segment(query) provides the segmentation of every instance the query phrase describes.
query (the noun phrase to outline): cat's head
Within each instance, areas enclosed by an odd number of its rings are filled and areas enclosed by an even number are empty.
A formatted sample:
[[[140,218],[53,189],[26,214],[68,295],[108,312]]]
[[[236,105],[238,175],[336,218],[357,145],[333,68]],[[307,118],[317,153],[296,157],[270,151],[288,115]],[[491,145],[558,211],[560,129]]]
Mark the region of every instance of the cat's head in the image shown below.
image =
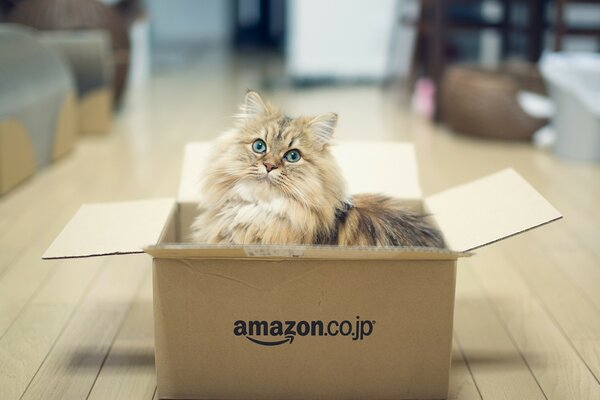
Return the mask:
[[[267,195],[278,194],[291,197],[304,204],[323,203],[317,199],[328,193],[329,197],[336,192],[344,192],[344,186],[338,167],[329,150],[329,144],[337,124],[337,114],[327,113],[313,117],[290,118],[262,99],[260,95],[253,91],[248,91],[245,100],[237,117],[237,128],[228,134],[226,153],[218,158],[226,163],[222,170],[251,190]]]

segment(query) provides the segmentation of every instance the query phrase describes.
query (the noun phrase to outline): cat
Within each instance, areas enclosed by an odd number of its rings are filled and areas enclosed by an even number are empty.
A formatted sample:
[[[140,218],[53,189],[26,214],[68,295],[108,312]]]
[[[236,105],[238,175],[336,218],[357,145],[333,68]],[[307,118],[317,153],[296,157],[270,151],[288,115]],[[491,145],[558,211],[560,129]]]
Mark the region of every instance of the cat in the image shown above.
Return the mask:
[[[300,244],[354,246],[395,246],[444,247],[444,242],[439,231],[426,222],[423,216],[406,210],[400,200],[378,194],[361,194],[349,196],[340,169],[330,151],[331,141],[337,122],[337,114],[327,113],[314,117],[289,118],[254,91],[248,91],[235,126],[220,137],[208,162],[202,186],[203,197],[199,213],[192,225],[192,241],[202,243],[248,244]]]

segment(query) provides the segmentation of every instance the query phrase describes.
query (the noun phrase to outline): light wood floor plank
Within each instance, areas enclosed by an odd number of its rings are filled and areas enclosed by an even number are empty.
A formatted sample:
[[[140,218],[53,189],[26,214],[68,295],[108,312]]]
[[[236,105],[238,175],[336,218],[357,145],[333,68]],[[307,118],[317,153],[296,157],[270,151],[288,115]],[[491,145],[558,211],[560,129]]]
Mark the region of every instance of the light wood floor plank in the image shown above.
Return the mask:
[[[561,271],[580,291],[596,308],[600,310],[600,290],[598,290],[600,283],[600,265],[586,249],[576,248],[564,248],[558,245],[557,247],[545,248],[548,257]]]
[[[154,336],[152,296],[152,274],[148,273],[141,290],[134,300],[132,308],[130,309],[101,369],[87,400],[97,400],[110,399],[114,400],[149,399],[153,396],[156,388],[156,383],[154,363]]]
[[[68,398],[79,399],[86,398],[98,374],[131,302],[143,281],[149,273],[148,261],[144,255],[121,256],[107,262],[100,275],[54,345],[24,394],[23,399],[64,399]]]
[[[567,339],[543,306],[513,269],[511,263],[504,254],[506,249],[499,250],[492,247],[481,251],[468,270],[474,273],[492,302],[495,311],[521,352],[548,399],[589,399],[600,398],[600,386],[590,371],[574,350]]]
[[[551,258],[547,257],[547,249],[535,239],[534,235],[529,235],[530,240],[526,243],[522,241],[517,242],[511,246],[515,251],[504,252],[516,271],[524,278],[531,291],[537,296],[555,322],[590,370],[594,374],[596,381],[600,383],[600,317],[600,309],[595,306],[588,299],[553,262]]]
[[[13,324],[15,320],[27,303],[31,300],[35,293],[43,284],[47,280],[56,272],[55,265],[50,263],[41,264],[40,259],[41,254],[38,249],[34,249],[27,252],[0,280],[0,336],[3,336],[8,328]]]
[[[460,346],[480,393],[484,399],[513,399],[518,398],[542,400],[546,398],[540,388],[538,383],[520,353],[519,349],[513,342],[489,304],[484,293],[477,282],[469,272],[467,265],[460,265],[457,280],[457,298],[455,308],[455,337]]]
[[[453,342],[453,355],[451,367],[448,400],[481,400],[482,398],[480,392],[479,392],[467,363],[466,363],[463,352],[455,340]]]
[[[20,397],[49,352],[68,321],[80,300],[86,292],[104,260],[98,259],[85,262],[78,260],[74,262],[62,262],[54,268],[58,270],[35,295],[33,299],[25,308],[11,327],[0,339],[0,399],[15,399]]]

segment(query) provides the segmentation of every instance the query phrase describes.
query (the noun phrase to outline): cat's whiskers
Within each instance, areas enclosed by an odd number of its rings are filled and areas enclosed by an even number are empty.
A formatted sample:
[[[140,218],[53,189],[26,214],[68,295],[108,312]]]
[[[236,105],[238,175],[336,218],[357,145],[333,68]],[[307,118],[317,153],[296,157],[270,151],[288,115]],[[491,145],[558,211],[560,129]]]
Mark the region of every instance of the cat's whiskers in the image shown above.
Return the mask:
[[[240,167],[224,166],[225,167],[220,167],[215,169],[213,172],[216,175],[220,175],[225,174],[233,176],[236,176],[244,172],[244,169]]]

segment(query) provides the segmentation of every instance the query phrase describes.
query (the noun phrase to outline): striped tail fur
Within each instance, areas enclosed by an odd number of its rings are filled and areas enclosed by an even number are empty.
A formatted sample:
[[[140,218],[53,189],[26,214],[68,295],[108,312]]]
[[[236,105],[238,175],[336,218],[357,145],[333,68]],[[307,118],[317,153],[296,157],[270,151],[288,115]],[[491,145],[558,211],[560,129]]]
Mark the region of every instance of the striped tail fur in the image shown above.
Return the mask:
[[[337,217],[337,232],[338,244],[344,246],[395,246],[436,247],[441,248],[445,247],[441,233],[426,221],[425,216],[407,210],[400,200],[377,194],[360,194],[353,197],[351,205],[347,204],[344,210],[338,210]]]

